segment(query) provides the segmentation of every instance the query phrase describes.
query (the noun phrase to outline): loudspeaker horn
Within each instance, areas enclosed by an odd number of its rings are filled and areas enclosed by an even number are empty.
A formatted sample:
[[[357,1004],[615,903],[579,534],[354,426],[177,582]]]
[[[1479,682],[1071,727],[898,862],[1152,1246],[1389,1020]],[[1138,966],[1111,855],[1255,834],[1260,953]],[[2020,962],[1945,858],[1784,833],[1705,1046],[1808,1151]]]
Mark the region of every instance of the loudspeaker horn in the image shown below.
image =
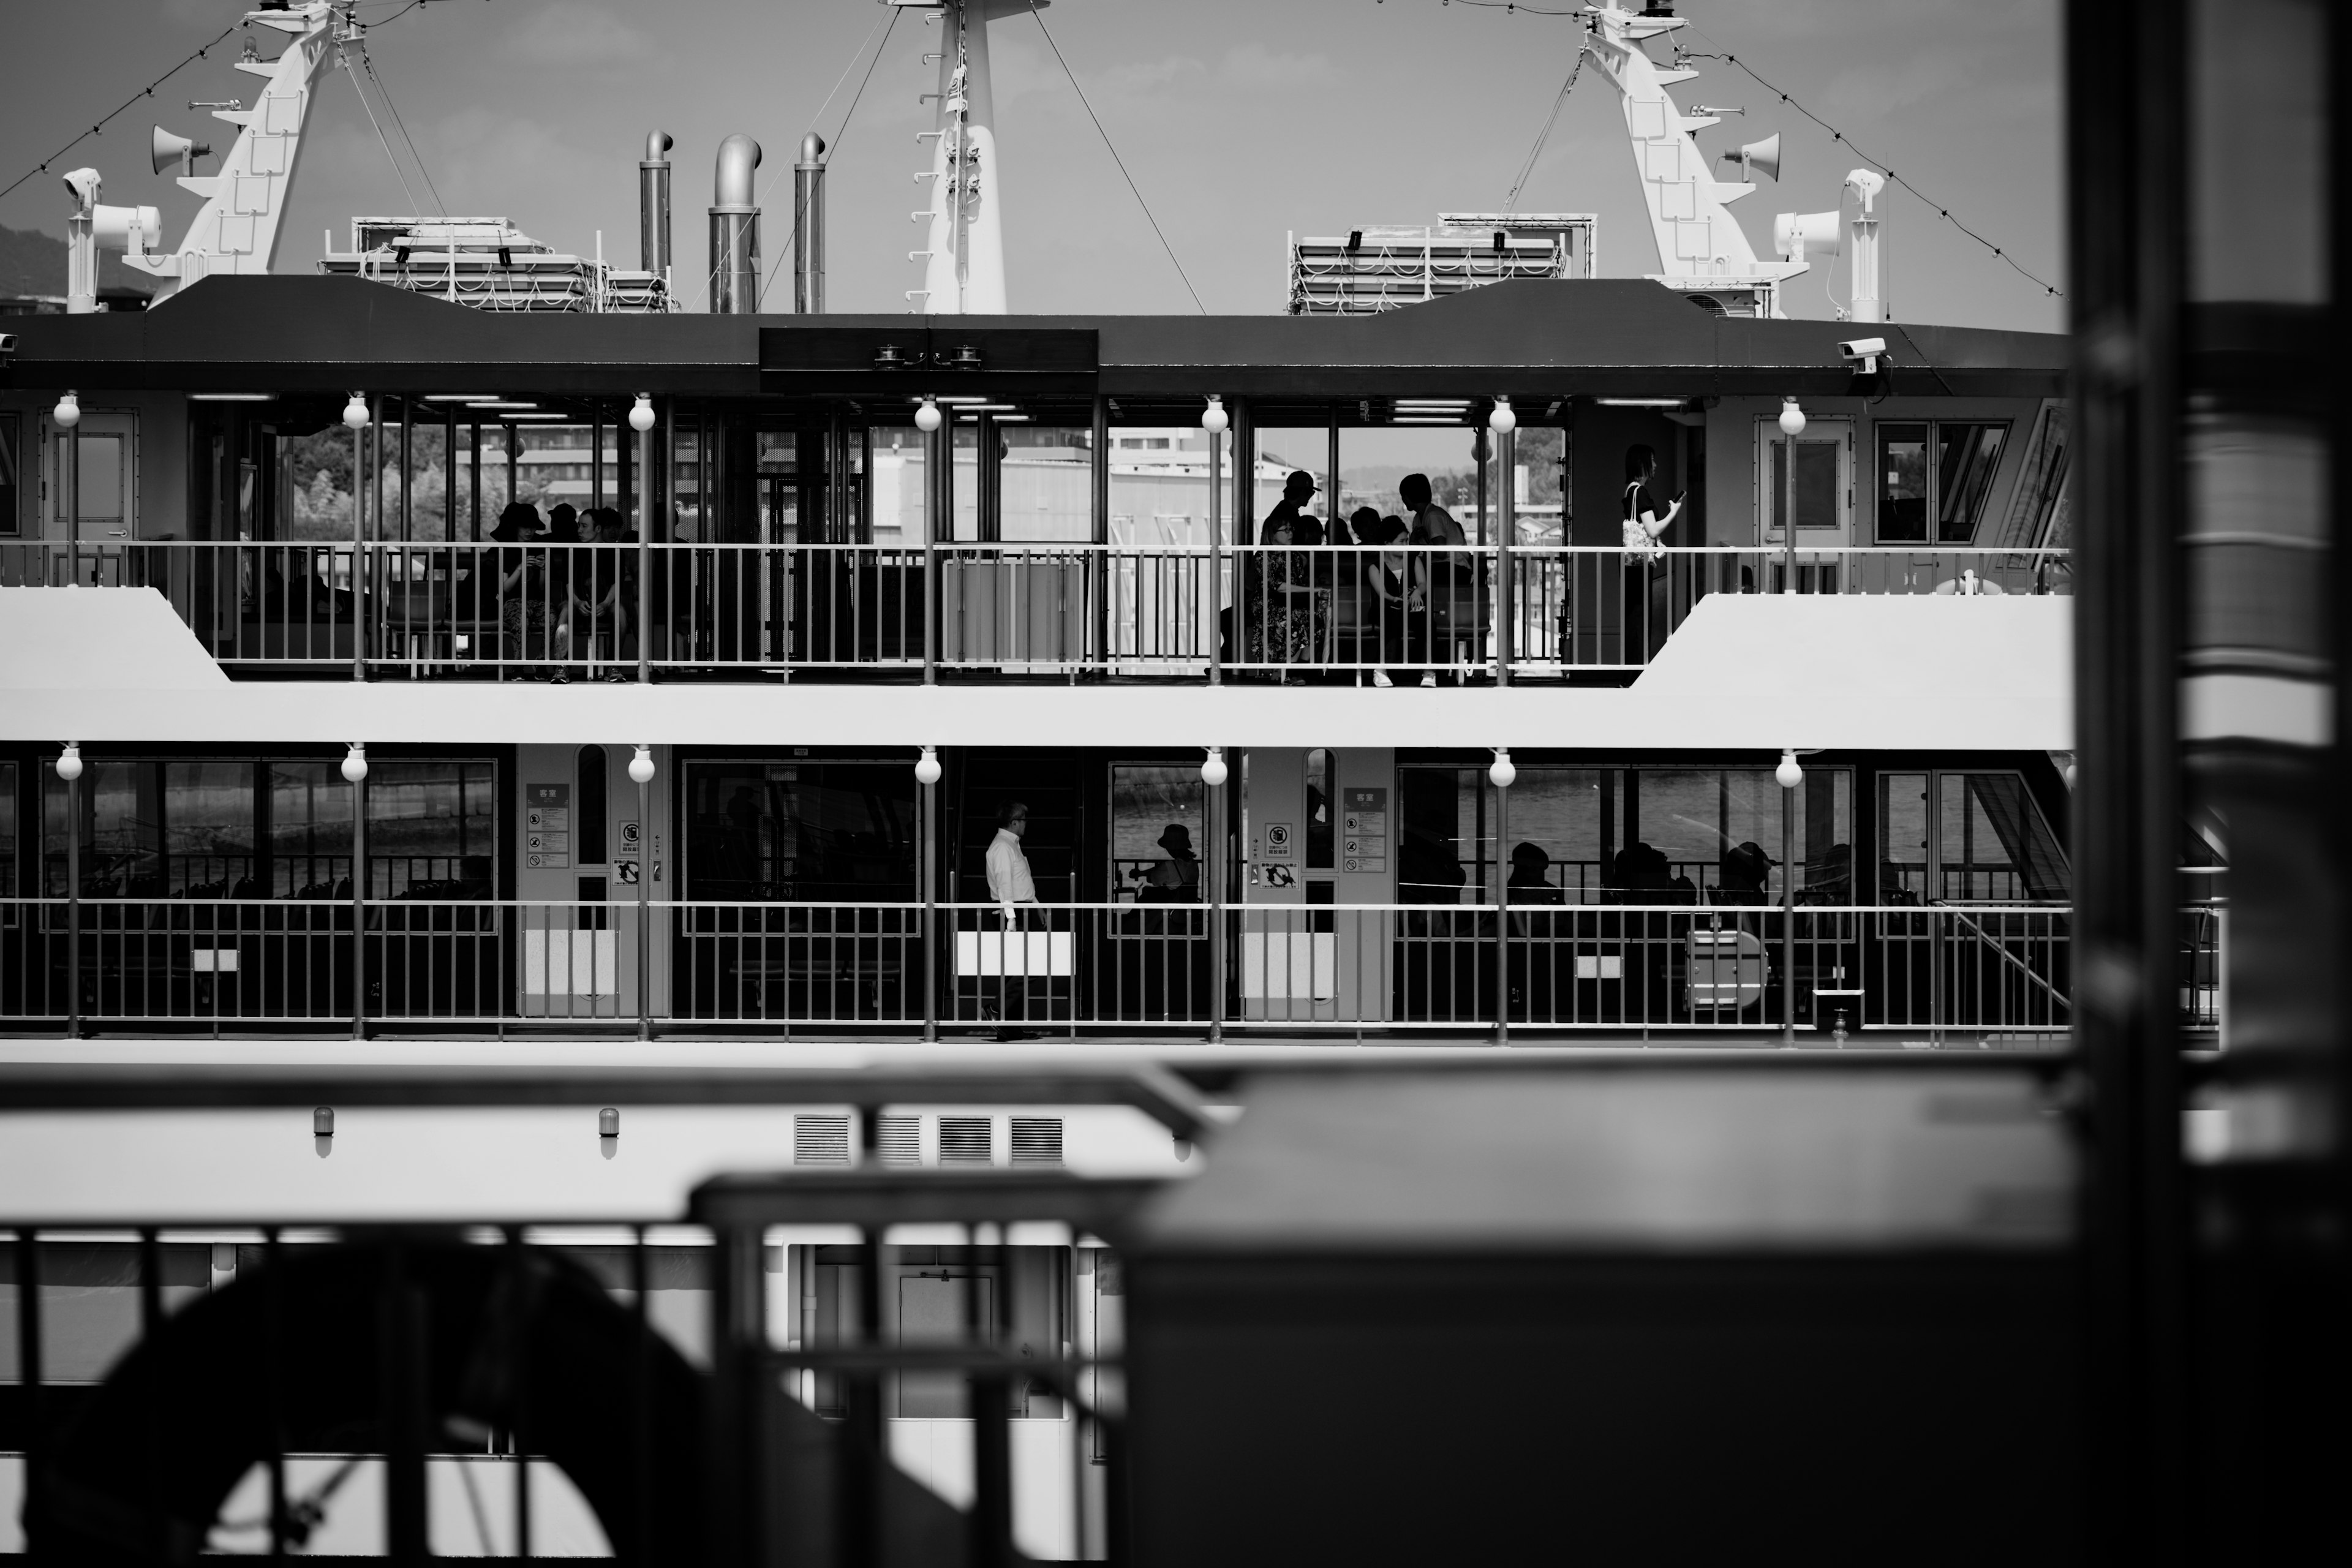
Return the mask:
[[[1735,150],[1727,150],[1719,155],[1723,161],[1739,163],[1744,172],[1751,170],[1761,172],[1768,177],[1777,181],[1780,166],[1780,137],[1778,132],[1769,137],[1743,145]]]
[[[194,158],[211,155],[212,150],[208,145],[196,142],[191,138],[175,134],[156,124],[152,132],[152,157],[153,172],[160,176],[171,163],[180,163],[184,174],[192,174]]]

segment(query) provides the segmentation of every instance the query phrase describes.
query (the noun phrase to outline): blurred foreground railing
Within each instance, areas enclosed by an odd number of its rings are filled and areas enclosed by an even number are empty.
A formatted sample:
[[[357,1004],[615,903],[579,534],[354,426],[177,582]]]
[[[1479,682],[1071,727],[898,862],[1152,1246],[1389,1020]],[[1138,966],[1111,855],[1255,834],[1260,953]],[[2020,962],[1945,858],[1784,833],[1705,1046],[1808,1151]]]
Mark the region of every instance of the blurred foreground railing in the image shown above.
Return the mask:
[[[1000,1032],[1024,1034],[1270,1032],[1493,1037],[1496,1034],[1806,1028],[1837,1039],[1874,1030],[2053,1033],[2071,1026],[2073,913],[2063,907],[2020,904],[1767,908],[1729,904],[1205,906],[1108,903],[998,906],[941,903],[556,902],[482,900],[48,900],[0,901],[0,1025],[37,1033],[162,1026],[179,1030],[289,1026],[484,1031],[561,1026],[612,1030]],[[2222,911],[2204,907],[2182,921],[2183,1016],[2207,1028],[2219,1022]]]
[[[148,586],[163,594],[213,657],[234,670],[579,679],[953,671],[1202,680],[1302,679],[1375,684],[1433,676],[1480,680],[1637,673],[1709,594],[1863,595],[2071,594],[2067,551],[1892,546],[1843,549],[1670,548],[1652,561],[1596,546],[1239,546],[1220,551],[1076,544],[402,543],[169,541],[0,545],[0,584]]]

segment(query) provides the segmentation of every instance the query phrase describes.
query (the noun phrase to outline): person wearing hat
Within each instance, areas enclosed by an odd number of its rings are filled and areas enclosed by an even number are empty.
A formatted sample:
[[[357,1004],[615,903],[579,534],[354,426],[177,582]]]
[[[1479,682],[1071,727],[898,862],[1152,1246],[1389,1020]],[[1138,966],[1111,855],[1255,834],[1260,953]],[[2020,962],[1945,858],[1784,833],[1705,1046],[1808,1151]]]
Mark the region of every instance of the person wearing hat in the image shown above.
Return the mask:
[[[1752,839],[1725,849],[1721,855],[1716,901],[1724,904],[1766,905],[1771,868],[1777,863]]]
[[[1282,498],[1267,514],[1262,525],[1257,542],[1264,546],[1288,541],[1276,541],[1277,530],[1287,530],[1292,538],[1296,537],[1303,508],[1318,490],[1311,473],[1296,469],[1287,477]]]
[[[1201,867],[1192,846],[1188,827],[1182,824],[1168,824],[1156,842],[1171,858],[1138,874],[1142,882],[1137,902],[1147,904],[1189,904],[1200,901]]]

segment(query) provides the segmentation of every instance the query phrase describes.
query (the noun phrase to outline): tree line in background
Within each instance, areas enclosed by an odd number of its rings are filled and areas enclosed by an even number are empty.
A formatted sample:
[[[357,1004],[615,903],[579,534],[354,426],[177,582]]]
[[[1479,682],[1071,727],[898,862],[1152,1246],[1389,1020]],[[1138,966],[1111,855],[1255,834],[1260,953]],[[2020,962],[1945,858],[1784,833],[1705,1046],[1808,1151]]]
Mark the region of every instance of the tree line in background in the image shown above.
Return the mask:
[[[350,430],[337,425],[310,437],[281,438],[290,468],[291,509],[281,533],[289,539],[348,540],[352,525],[353,437]],[[454,500],[456,530],[450,531],[453,502],[445,429],[420,426],[412,431],[409,460],[415,475],[408,500],[407,537],[420,541],[470,536],[470,489],[461,484]],[[486,534],[510,499],[546,507],[547,485],[525,473],[518,475],[513,495],[509,495],[504,460],[494,458],[486,436],[481,489],[483,530]],[[382,467],[384,523],[375,536],[399,538],[403,478],[396,435],[388,432],[386,460]]]

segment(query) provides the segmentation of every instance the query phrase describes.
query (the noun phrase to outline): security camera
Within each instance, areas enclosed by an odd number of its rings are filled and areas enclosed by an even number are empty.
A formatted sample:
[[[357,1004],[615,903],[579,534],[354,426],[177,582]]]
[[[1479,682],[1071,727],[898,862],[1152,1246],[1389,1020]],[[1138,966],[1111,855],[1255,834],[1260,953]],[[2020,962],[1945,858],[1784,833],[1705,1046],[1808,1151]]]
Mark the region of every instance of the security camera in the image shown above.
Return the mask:
[[[1839,347],[1842,356],[1849,362],[1871,360],[1887,353],[1884,338],[1868,338],[1840,342]]]
[[[5,364],[11,360],[17,348],[17,335],[14,333],[0,332],[0,364]]]

